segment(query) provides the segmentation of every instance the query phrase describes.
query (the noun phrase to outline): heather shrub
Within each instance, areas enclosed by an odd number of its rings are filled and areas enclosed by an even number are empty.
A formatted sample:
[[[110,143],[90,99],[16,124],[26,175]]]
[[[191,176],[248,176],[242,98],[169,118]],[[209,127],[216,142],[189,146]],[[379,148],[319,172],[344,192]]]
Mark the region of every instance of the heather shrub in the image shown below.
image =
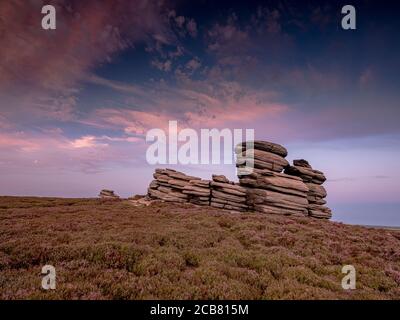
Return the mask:
[[[92,199],[72,199],[0,197],[0,299],[400,299],[400,233],[395,230],[380,230],[304,218],[296,218],[250,213],[233,213],[187,204],[180,205],[156,202],[149,206],[135,207],[125,200],[111,201]],[[45,291],[41,289],[41,267],[45,264],[54,265],[57,271],[57,290]],[[357,272],[357,289],[346,291],[341,286],[343,264],[353,264]]]

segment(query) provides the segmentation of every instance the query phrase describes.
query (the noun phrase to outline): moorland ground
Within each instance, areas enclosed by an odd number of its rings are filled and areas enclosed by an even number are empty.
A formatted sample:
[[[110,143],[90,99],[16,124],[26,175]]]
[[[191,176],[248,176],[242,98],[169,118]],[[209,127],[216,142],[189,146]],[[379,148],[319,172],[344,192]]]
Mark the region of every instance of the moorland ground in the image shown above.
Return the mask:
[[[96,199],[74,199],[19,197],[0,197],[0,299],[400,299],[400,233],[395,230],[374,229],[306,218],[297,218],[249,213],[234,213],[186,204],[182,205],[155,202],[148,206],[135,206],[127,200],[107,201]],[[46,263],[56,267],[56,290],[41,290],[41,269]],[[357,278],[356,290],[345,290],[341,287],[342,265],[355,265]]]

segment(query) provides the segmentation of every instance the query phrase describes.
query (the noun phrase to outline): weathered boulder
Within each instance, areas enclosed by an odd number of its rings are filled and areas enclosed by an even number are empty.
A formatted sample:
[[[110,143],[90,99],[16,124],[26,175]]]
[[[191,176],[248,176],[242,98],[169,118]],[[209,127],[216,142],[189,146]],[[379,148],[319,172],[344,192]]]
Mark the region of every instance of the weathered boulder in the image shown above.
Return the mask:
[[[285,194],[290,194],[302,197],[307,197],[308,188],[301,179],[294,179],[290,176],[279,173],[273,173],[272,171],[270,175],[265,175],[253,174],[239,179],[241,185],[256,188],[260,188],[264,189],[271,190]]]
[[[244,163],[248,166],[251,166],[257,169],[266,169],[271,170],[276,172],[280,172],[289,165],[288,161],[282,157],[273,153],[265,151],[254,149],[250,149],[237,155],[237,166],[241,167]]]
[[[120,197],[113,192],[115,191],[111,190],[110,190],[105,189],[101,190],[99,194],[99,198],[104,199],[119,199]]]

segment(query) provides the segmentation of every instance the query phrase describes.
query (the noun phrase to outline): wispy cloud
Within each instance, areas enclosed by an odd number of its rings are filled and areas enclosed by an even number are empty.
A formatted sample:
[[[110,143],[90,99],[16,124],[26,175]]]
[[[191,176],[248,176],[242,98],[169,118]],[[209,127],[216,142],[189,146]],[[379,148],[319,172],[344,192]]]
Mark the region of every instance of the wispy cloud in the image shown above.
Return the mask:
[[[34,132],[18,132],[5,134],[5,133],[0,134],[0,170],[2,173],[11,172],[18,168],[21,173],[32,169],[55,170],[65,171],[99,172],[109,165],[116,164],[132,163],[135,162],[135,158],[127,144],[131,146],[135,143],[136,149],[144,148],[144,144],[142,139],[126,136],[93,136],[87,135],[74,139],[70,139],[63,135],[61,131],[56,130],[51,133],[48,131],[42,133]]]
[[[377,175],[373,176],[349,177],[338,178],[328,179],[329,182],[349,182],[362,180],[381,179],[391,179],[392,177],[384,175]]]
[[[0,6],[0,18],[7,32],[3,32],[0,41],[1,52],[0,57],[0,93],[8,98],[0,100],[0,110],[9,110],[6,100],[12,103],[14,112],[18,109],[23,113],[32,108],[33,103],[36,107],[35,113],[56,119],[67,120],[71,119],[76,110],[76,99],[80,89],[79,82],[99,64],[111,61],[114,54],[140,42],[150,42],[163,37],[168,39],[170,31],[167,24],[162,17],[164,8],[163,2],[133,1],[108,0],[99,2],[95,1],[74,1],[60,0],[55,3],[57,11],[57,30],[45,31],[37,26],[41,18],[41,1],[30,1],[16,0],[14,1],[1,1]],[[20,91],[24,92],[23,98]]]
[[[359,78],[359,83],[361,88],[364,88],[368,86],[374,79],[374,74],[372,70],[373,69],[369,67],[362,71],[362,72]]]
[[[231,127],[237,125],[245,126],[245,124],[266,116],[273,117],[288,111],[288,106],[274,101],[274,93],[268,92],[261,92],[244,87],[236,82],[214,83],[206,81],[187,81],[178,86],[170,86],[163,83],[153,84],[152,90],[148,90],[144,87],[123,85],[110,80],[95,78],[94,83],[111,88],[126,95],[123,99],[133,109],[125,108],[100,108],[94,111],[84,122],[88,124],[103,126],[118,126],[126,132],[134,134],[143,134],[151,128],[167,128],[169,120],[179,120],[182,125],[195,128],[208,127]]]

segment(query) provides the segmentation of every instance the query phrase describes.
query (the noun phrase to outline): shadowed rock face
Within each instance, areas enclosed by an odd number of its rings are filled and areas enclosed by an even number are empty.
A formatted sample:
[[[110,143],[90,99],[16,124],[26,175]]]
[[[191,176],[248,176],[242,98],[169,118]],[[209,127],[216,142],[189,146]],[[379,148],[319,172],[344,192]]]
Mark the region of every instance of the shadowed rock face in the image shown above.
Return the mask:
[[[308,211],[308,215],[317,218],[321,218],[330,219],[332,215],[331,209],[325,206],[326,202],[324,199],[327,195],[325,188],[321,185],[326,181],[325,175],[321,171],[315,170],[310,165],[306,160],[301,159],[299,160],[294,160],[293,165],[285,169],[285,173],[295,176],[300,177],[307,186],[309,190],[307,194],[307,198],[309,203]]]
[[[229,181],[224,175],[212,175],[212,180],[205,180],[170,169],[156,169],[153,180],[148,189],[148,198],[171,202],[189,202],[195,204],[236,211],[253,211],[271,214],[305,216],[329,219],[331,215],[331,210],[325,206],[327,193],[322,184],[326,179],[323,173],[312,168],[308,161],[302,159],[294,160],[292,165],[285,159],[287,152],[286,148],[275,143],[264,141],[254,141],[249,144],[241,143],[235,149],[237,160],[236,165],[238,169],[239,184]],[[244,175],[243,170],[247,171],[249,162],[252,167],[252,173]]]
[[[314,171],[311,167],[307,167],[292,165],[294,166],[290,166],[285,169],[285,173],[291,175],[301,177],[304,182],[308,182],[316,184],[322,184],[326,181],[326,177],[325,176],[321,171],[315,170]]]

